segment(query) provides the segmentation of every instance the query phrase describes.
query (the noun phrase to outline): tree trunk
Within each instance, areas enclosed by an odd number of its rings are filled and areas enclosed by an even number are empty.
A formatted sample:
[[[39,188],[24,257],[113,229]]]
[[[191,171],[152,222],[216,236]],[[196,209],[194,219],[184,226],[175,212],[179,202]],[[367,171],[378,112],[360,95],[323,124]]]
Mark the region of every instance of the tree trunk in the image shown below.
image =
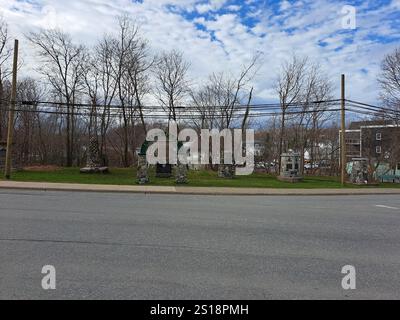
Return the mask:
[[[67,161],[66,166],[68,167],[72,167],[71,147],[71,139],[70,141],[71,133],[71,129],[70,127],[71,123],[70,119],[71,115],[70,116],[71,111],[70,109],[70,105],[68,104],[67,108],[67,112],[66,135],[66,153]]]
[[[4,92],[3,89],[3,85],[1,77],[1,69],[0,71],[0,141],[2,141],[3,135],[3,128],[2,124],[3,120],[3,115],[2,111],[3,105],[3,101],[4,97],[3,96]]]
[[[124,119],[124,140],[123,161],[123,166],[126,168],[130,167],[129,166],[129,153],[128,155],[129,149],[129,141],[128,126],[127,121],[128,120]]]
[[[281,172],[281,167],[282,163],[281,156],[283,152],[284,135],[285,131],[285,113],[286,107],[284,107],[282,113],[281,125],[280,134],[279,146],[278,163],[279,165],[278,170],[278,174],[282,173]]]

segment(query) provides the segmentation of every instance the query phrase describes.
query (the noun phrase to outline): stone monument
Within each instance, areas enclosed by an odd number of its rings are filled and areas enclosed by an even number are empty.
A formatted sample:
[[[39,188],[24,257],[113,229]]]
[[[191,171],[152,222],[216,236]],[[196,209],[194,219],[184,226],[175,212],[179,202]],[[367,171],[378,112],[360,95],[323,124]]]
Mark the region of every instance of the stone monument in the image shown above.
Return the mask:
[[[220,178],[229,179],[233,179],[235,178],[236,170],[235,166],[233,164],[227,165],[229,164],[222,164],[218,166],[218,177]]]
[[[148,171],[147,154],[147,150],[149,146],[149,145],[148,141],[145,141],[142,146],[140,151],[138,154],[137,178],[137,183],[141,185],[149,184],[150,180]]]
[[[175,173],[176,177],[176,184],[186,184],[188,183],[187,174],[188,170],[187,165],[186,165],[179,163],[176,167]]]
[[[99,147],[97,137],[91,137],[90,140],[87,158],[87,162],[86,167],[81,169],[80,172],[83,173],[108,173],[108,167],[101,166],[101,162],[99,154]]]
[[[157,164],[156,167],[156,177],[159,178],[163,178],[167,179],[172,177],[172,165],[168,164]]]
[[[281,164],[280,175],[278,178],[278,180],[286,182],[297,183],[295,182],[300,182],[304,179],[303,178],[301,174],[301,164],[302,166],[301,156],[299,153],[289,152],[291,153],[286,153],[281,155]]]
[[[221,163],[222,164],[218,165],[218,176],[219,178],[228,179],[234,179],[236,174],[236,168],[234,164],[225,164],[224,161],[225,157],[225,153],[222,153],[221,156]]]
[[[375,184],[370,177],[368,167],[369,167],[368,160],[369,159],[360,159],[356,158],[358,159],[353,159],[350,175],[350,182],[353,184],[358,185],[362,185]]]

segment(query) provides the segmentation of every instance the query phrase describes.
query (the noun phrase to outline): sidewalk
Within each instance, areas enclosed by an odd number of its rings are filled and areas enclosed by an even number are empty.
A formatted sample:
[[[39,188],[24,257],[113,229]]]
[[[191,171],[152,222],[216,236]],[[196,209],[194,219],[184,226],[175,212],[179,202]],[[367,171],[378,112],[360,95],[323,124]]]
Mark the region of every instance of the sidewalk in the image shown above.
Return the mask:
[[[222,188],[176,187],[146,186],[128,186],[106,185],[96,185],[74,184],[23,182],[0,181],[0,189],[26,190],[49,191],[64,191],[87,192],[122,193],[151,194],[202,195],[210,195],[261,196],[293,196],[297,195],[306,196],[313,196],[320,195],[324,196],[371,195],[400,195],[400,188],[386,189],[369,188],[355,189],[274,189],[234,188]]]

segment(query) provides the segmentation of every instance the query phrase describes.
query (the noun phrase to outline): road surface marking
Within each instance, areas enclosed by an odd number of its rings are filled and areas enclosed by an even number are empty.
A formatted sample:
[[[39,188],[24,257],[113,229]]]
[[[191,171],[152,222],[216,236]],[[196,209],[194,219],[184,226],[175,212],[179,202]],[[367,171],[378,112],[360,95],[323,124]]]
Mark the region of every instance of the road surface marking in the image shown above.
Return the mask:
[[[400,210],[400,208],[393,207],[382,205],[376,205],[376,207],[389,209],[394,210]]]

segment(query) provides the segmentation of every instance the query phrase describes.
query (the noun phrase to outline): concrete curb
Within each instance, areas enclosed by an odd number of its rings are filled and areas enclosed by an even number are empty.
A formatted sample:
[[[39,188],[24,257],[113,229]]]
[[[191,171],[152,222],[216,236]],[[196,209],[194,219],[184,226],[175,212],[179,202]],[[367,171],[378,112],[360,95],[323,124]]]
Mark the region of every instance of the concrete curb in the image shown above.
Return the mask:
[[[270,189],[236,188],[216,188],[194,187],[175,187],[141,186],[94,185],[49,183],[20,182],[4,181],[0,181],[0,189],[17,190],[48,191],[85,192],[119,193],[140,194],[190,195],[228,196],[343,196],[366,195],[400,195],[400,189],[332,189]]]

